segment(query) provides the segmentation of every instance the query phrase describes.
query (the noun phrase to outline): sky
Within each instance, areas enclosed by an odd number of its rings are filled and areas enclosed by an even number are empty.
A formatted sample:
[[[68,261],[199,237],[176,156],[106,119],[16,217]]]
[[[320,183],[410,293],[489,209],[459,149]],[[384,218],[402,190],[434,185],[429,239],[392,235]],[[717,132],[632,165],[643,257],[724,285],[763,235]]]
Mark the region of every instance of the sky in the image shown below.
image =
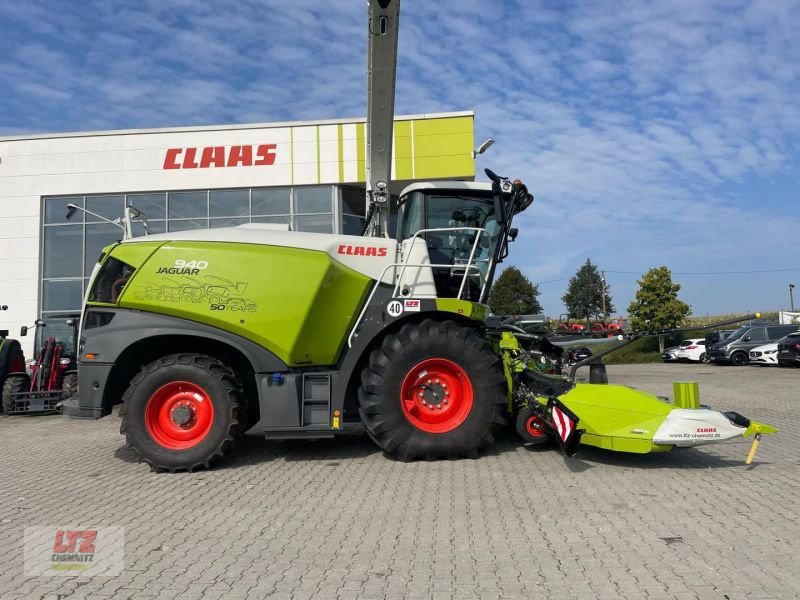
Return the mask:
[[[582,2],[502,0],[401,0],[396,114],[474,110],[476,145],[491,136],[497,143],[476,161],[479,181],[484,167],[525,182],[537,200],[514,224],[521,230],[507,263],[518,266],[538,287],[546,314],[564,313],[561,299],[570,278],[588,257],[605,273],[617,314],[624,314],[638,287],[637,281],[649,268],[667,265],[695,315],[789,309],[789,284],[800,282],[800,0],[728,1],[689,0]],[[366,4],[365,0],[293,1],[107,0],[0,0],[0,136],[26,133],[328,119],[362,116],[366,113]]]

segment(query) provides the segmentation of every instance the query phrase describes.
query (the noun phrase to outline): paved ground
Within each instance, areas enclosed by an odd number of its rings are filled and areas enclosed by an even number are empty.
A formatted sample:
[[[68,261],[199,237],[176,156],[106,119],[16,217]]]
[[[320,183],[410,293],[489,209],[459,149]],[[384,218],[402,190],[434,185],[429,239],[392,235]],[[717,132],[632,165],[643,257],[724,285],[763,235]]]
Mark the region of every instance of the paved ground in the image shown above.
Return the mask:
[[[173,475],[152,473],[124,450],[116,416],[97,421],[75,421],[60,417],[0,417],[0,598],[48,597],[377,599],[502,598],[711,598],[800,598],[800,526],[797,507],[800,485],[800,370],[677,365],[611,366],[610,379],[670,396],[672,379],[700,380],[702,401],[782,426],[782,433],[764,440],[754,466],[742,464],[750,444],[745,441],[661,455],[631,456],[589,449],[568,461],[553,448],[529,451],[509,435],[479,460],[404,464],[385,459],[365,438],[351,437],[317,443],[248,441],[225,464],[210,472]],[[125,571],[119,578],[25,578],[21,543],[24,526],[123,526],[125,531]]]

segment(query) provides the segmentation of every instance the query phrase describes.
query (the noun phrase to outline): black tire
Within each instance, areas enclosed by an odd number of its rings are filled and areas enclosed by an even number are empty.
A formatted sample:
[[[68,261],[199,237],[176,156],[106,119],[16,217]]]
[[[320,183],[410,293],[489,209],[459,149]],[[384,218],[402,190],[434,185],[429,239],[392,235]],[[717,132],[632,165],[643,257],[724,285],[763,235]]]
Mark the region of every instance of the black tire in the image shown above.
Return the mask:
[[[12,414],[14,411],[14,402],[13,395],[17,393],[26,392],[30,391],[30,377],[26,374],[15,373],[7,376],[2,388],[2,405],[3,411],[7,414]]]
[[[698,362],[702,364],[706,364],[708,362],[706,359],[706,355],[705,353],[701,353]]]
[[[504,414],[507,406],[506,384],[500,360],[492,351],[485,339],[469,328],[451,321],[437,321],[428,319],[418,323],[406,324],[398,332],[387,335],[381,346],[370,354],[368,366],[362,371],[360,388],[358,393],[360,417],[369,436],[388,455],[403,461],[444,458],[477,457],[479,452],[491,444],[497,431],[505,424]],[[470,402],[457,403],[467,408],[462,421],[454,420],[452,429],[440,432],[427,431],[412,422],[401,400],[401,392],[405,379],[423,363],[434,360],[445,362],[464,374],[471,389]],[[425,384],[420,389],[426,394],[436,386]],[[431,391],[435,398],[437,391]]]
[[[192,471],[202,468],[208,468],[224,456],[239,434],[238,410],[241,404],[242,392],[240,383],[232,370],[220,361],[205,355],[185,353],[165,356],[145,366],[133,379],[123,396],[122,421],[120,430],[126,437],[126,445],[155,471]],[[181,386],[185,382],[202,390],[213,409],[213,416],[210,421],[210,428],[204,436],[199,436],[191,447],[184,448],[170,447],[158,441],[149,430],[148,405],[157,401],[157,393],[169,386]]]
[[[9,373],[18,372],[24,372],[25,368],[25,360],[19,341],[12,339],[6,339],[0,342],[0,389],[1,391],[5,380]]]
[[[74,372],[69,372],[64,375],[62,383],[62,399],[65,400],[71,397],[78,392],[78,373],[73,371]]]
[[[742,352],[736,352],[731,355],[730,360],[732,365],[737,366],[743,366],[749,363],[748,358],[746,354]]]
[[[516,431],[525,443],[538,446],[547,443],[552,437],[545,424],[542,420],[539,413],[531,408],[526,407],[519,412],[516,419]],[[539,432],[537,435],[532,432]]]

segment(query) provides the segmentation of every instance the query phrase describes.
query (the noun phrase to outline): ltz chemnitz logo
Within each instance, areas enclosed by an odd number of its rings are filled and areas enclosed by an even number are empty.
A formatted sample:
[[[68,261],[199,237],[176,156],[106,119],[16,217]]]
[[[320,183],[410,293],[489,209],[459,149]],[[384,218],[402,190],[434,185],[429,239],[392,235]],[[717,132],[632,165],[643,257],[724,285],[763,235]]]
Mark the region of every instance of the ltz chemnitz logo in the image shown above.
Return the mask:
[[[84,570],[90,567],[95,557],[95,543],[97,536],[97,530],[56,530],[51,561],[55,570],[59,566],[68,566],[68,570]]]
[[[24,542],[24,569],[26,576],[77,576],[84,577],[121,575],[124,567],[124,528],[115,526],[99,527],[98,526],[26,527]]]

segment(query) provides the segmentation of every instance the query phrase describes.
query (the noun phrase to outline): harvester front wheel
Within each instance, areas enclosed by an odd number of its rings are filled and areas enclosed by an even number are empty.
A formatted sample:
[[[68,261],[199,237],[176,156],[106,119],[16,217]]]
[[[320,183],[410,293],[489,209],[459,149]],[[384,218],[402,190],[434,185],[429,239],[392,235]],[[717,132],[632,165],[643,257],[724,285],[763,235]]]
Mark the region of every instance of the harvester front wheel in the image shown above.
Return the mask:
[[[503,417],[507,403],[505,381],[500,360],[492,351],[487,341],[470,328],[451,321],[424,320],[420,323],[406,324],[396,333],[386,336],[381,346],[371,353],[368,366],[362,371],[359,405],[361,419],[370,437],[389,455],[404,461],[423,459],[473,457],[494,441],[494,435],[505,422]]]
[[[223,457],[239,433],[238,411],[242,391],[234,372],[222,362],[206,355],[185,353],[165,356],[145,366],[133,379],[123,397],[121,433],[125,434],[127,446],[154,470],[179,471],[206,468]]]

